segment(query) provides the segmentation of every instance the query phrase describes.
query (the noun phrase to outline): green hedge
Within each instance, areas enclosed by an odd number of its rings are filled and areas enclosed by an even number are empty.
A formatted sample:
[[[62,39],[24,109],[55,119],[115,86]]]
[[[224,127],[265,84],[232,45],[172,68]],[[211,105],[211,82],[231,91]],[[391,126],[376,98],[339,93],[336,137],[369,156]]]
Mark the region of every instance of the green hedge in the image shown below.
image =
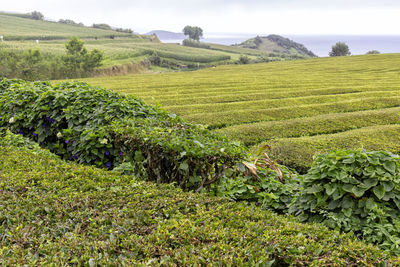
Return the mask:
[[[254,145],[268,140],[280,138],[290,138],[306,136],[314,136],[324,134],[333,134],[364,127],[381,125],[400,124],[400,116],[398,115],[400,111],[399,107],[376,110],[361,111],[353,112],[326,114],[308,118],[301,118],[282,121],[273,121],[239,125],[222,128],[217,130],[217,132],[223,134],[229,138],[235,140],[239,140],[248,145]]]
[[[311,166],[315,156],[322,153],[326,153],[333,150],[344,149],[354,149],[363,148],[369,151],[379,150],[390,151],[400,155],[400,139],[399,135],[400,127],[399,123],[392,125],[381,125],[362,128],[339,133],[314,136],[310,137],[288,138],[279,139],[268,142],[272,149],[270,154],[282,164],[292,167],[304,174]]]
[[[143,178],[160,182],[175,182],[184,188],[201,190],[220,178],[223,170],[245,157],[242,146],[228,141],[220,136],[209,131],[200,126],[188,124],[175,115],[166,112],[156,107],[149,106],[140,100],[131,96],[123,96],[109,90],[91,87],[83,83],[64,83],[54,86],[44,83],[29,83],[19,80],[5,80],[0,81],[0,127],[7,127],[14,133],[23,134],[66,159],[110,169],[122,165],[132,169]]]
[[[342,101],[335,103],[312,104],[306,105],[292,106],[277,108],[251,109],[237,110],[218,112],[187,114],[182,116],[185,120],[209,125],[213,128],[217,128],[236,124],[266,121],[283,120],[304,117],[308,117],[330,113],[339,113],[360,111],[396,107],[400,106],[400,97],[396,96],[391,97],[367,98],[346,101]]]
[[[343,235],[316,224],[301,224],[290,218],[276,215],[246,203],[237,203],[203,194],[185,193],[171,185],[157,185],[141,182],[130,176],[124,176],[98,169],[61,161],[43,150],[31,151],[26,149],[0,146],[0,266],[30,265],[50,265],[63,266],[67,265],[90,266],[118,265],[187,266],[203,265],[232,266],[246,265],[253,266],[307,266],[346,265],[355,266],[364,265],[373,266],[396,265],[400,261],[371,245],[366,245],[350,235]]]

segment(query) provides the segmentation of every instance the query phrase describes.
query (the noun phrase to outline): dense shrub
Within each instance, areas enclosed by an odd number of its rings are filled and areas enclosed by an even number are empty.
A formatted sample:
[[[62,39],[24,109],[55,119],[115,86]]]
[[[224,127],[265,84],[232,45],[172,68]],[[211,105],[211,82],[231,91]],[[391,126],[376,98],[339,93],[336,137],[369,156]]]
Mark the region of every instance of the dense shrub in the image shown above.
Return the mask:
[[[273,162],[265,152],[268,147],[262,146],[254,155],[251,162],[244,162],[240,163],[233,169],[227,169],[222,177],[214,186],[214,191],[217,196],[226,196],[234,200],[243,200],[255,202],[259,204],[265,209],[273,210],[280,213],[287,213],[289,206],[293,201],[293,197],[300,189],[300,184],[302,177],[295,172],[286,167]]]
[[[231,166],[244,157],[243,148],[199,126],[186,123],[174,114],[170,114],[158,108],[149,106],[140,100],[130,96],[123,96],[108,90],[91,87],[83,83],[64,83],[54,86],[43,83],[29,83],[19,80],[1,80],[0,85],[0,127],[8,127],[12,132],[22,134],[36,141],[64,158],[111,169],[124,162],[132,165],[136,173],[141,174],[143,178],[160,182],[175,182],[184,188],[201,190],[220,178],[224,169]]]
[[[67,163],[45,153],[4,145],[0,140],[0,266],[38,266],[43,265],[72,266],[209,266],[347,266],[392,266],[399,263],[398,259],[391,257],[374,246],[364,244],[348,234],[344,235],[317,224],[301,224],[290,218],[276,215],[245,203],[237,203],[203,194],[185,193],[171,185],[157,185],[142,182],[134,178],[72,163]]]
[[[378,244],[382,247],[400,253],[400,157],[391,153],[378,151],[368,152],[357,150],[349,150],[347,151],[338,151],[318,156],[318,157],[305,177],[302,191],[295,199],[291,212],[300,216],[303,221],[322,222],[331,228],[338,229],[345,232],[353,232],[358,236],[366,241]]]

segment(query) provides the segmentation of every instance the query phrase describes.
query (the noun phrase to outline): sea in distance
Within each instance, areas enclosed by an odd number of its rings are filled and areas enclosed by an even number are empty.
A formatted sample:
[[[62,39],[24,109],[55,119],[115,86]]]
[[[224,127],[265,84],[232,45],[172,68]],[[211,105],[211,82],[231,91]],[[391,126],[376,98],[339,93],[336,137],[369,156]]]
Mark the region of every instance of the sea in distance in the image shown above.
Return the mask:
[[[318,56],[323,57],[329,56],[329,53],[333,45],[338,42],[345,42],[349,47],[352,55],[362,55],[372,50],[376,50],[382,53],[400,53],[400,35],[281,35],[304,45]],[[228,45],[239,44],[247,39],[255,37],[257,35],[243,34],[210,34],[205,36],[201,41],[204,42]],[[181,43],[182,39],[178,40],[176,39],[162,40],[162,42],[171,43]],[[260,36],[265,36],[269,34],[260,34]]]

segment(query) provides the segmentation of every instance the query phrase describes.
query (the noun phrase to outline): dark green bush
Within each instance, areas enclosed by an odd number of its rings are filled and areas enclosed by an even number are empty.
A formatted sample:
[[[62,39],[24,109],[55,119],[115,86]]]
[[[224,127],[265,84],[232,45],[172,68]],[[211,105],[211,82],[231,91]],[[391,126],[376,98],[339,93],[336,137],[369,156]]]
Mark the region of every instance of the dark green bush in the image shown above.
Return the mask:
[[[237,203],[203,194],[186,193],[169,184],[157,185],[142,182],[131,176],[125,176],[85,166],[65,162],[51,156],[21,148],[3,146],[0,138],[0,266],[168,266],[354,266],[395,266],[400,261],[375,247],[362,243],[349,234],[344,235],[317,224],[301,224],[290,218],[277,215],[245,203]]]
[[[92,87],[83,83],[64,83],[54,86],[44,83],[29,83],[19,80],[4,80],[0,81],[0,127],[7,127],[14,133],[23,134],[66,159],[73,160],[83,163],[111,169],[128,161],[143,178],[160,182],[176,182],[183,188],[201,190],[220,178],[224,169],[229,167],[244,158],[243,147],[231,142],[199,126],[188,124],[174,114],[170,114],[158,108],[147,105],[140,100],[131,96],[123,96],[108,90]]]
[[[192,47],[208,49],[212,48],[210,47],[211,46],[204,43],[202,43],[198,41],[196,41],[192,39],[185,39],[182,41],[182,45]]]
[[[355,150],[338,151],[318,156],[305,178],[302,191],[295,199],[290,211],[300,216],[303,221],[322,222],[331,228],[338,229],[345,232],[353,232],[358,236],[368,242],[375,243],[396,253],[400,253],[400,157],[391,153],[378,151],[370,152]]]
[[[282,165],[279,165],[272,161],[265,152],[266,147],[261,147],[257,152],[250,162],[246,162],[238,163],[236,167],[228,169],[224,172],[224,176],[213,186],[214,193],[219,196],[226,196],[234,200],[243,200],[255,202],[261,205],[265,209],[272,210],[281,213],[287,213],[289,206],[293,201],[293,197],[300,189],[300,184],[302,177],[295,172]]]

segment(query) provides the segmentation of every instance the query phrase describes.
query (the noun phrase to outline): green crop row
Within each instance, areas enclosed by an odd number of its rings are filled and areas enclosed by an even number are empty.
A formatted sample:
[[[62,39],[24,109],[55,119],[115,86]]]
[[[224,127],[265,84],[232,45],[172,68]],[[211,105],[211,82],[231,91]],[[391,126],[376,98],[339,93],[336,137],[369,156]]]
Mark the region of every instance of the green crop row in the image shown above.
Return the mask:
[[[274,121],[246,124],[231,126],[216,130],[221,133],[234,140],[239,140],[243,142],[247,145],[254,145],[267,140],[282,138],[288,138],[336,133],[370,126],[379,125],[400,124],[400,107],[393,108],[343,113],[325,114],[317,116],[280,121]]]
[[[131,176],[124,176],[106,171],[62,161],[42,150],[30,151],[26,149],[0,146],[0,266],[70,265],[87,266],[106,265],[155,266],[238,265],[265,266],[292,266],[363,265],[370,266],[399,264],[399,260],[371,245],[366,245],[349,234],[340,234],[317,224],[300,224],[290,217],[279,216],[255,206],[244,203],[237,203],[203,194],[185,193],[171,185],[156,185],[139,181]]]
[[[399,91],[385,91],[383,92],[375,91],[373,92],[367,92],[343,94],[339,94],[316,96],[315,95],[300,97],[277,99],[266,99],[250,101],[242,101],[227,103],[199,104],[186,105],[168,106],[168,110],[172,112],[183,116],[189,114],[214,113],[223,112],[228,110],[243,111],[248,111],[266,108],[281,108],[307,105],[318,104],[338,103],[346,101],[360,100],[369,101],[376,99],[382,98],[383,95],[386,98],[399,96]]]
[[[380,125],[362,128],[334,134],[318,135],[317,136],[293,138],[286,138],[269,141],[268,144],[272,147],[271,156],[276,159],[281,163],[295,168],[303,172],[307,171],[314,159],[315,155],[339,149],[355,149],[362,148],[370,151],[379,150],[389,151],[400,155],[400,134],[399,136],[400,127],[399,123],[394,125]]]
[[[394,107],[400,106],[400,97],[397,96],[393,97],[387,97],[363,99],[359,99],[348,101],[342,101],[333,103],[304,105],[278,108],[249,110],[227,111],[215,113],[206,113],[192,114],[181,116],[188,121],[205,124],[212,128],[217,128],[223,126],[263,121],[284,120],[305,117],[310,117],[323,114],[332,113],[338,113],[359,111],[366,110]]]

